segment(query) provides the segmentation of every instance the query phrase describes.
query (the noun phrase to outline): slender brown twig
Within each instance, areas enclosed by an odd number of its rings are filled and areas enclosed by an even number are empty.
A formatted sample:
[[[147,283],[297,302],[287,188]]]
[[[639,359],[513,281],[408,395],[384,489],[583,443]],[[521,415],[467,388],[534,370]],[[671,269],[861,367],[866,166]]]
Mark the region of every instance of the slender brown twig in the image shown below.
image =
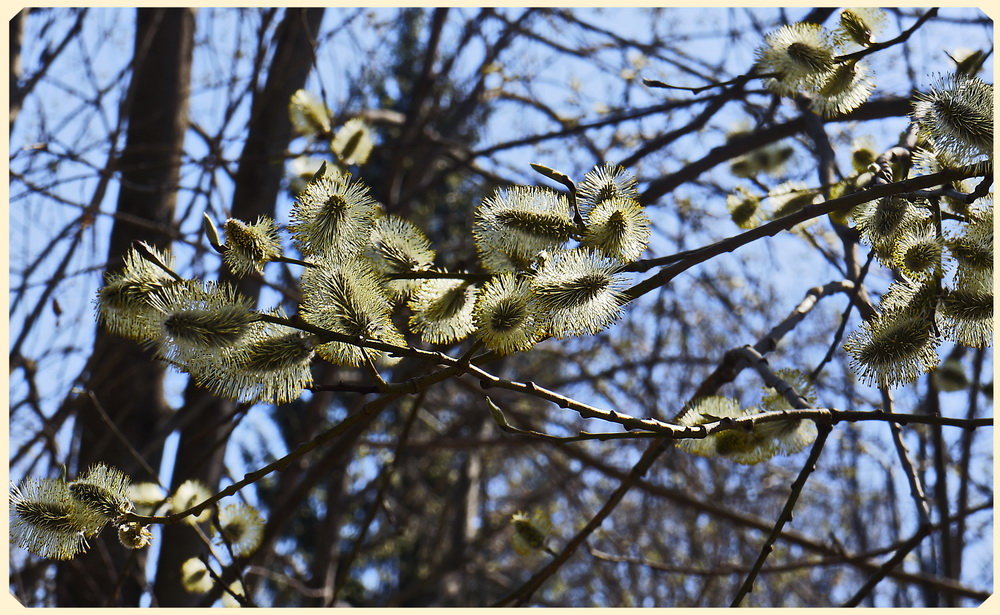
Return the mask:
[[[753,567],[736,594],[731,604],[732,607],[738,607],[747,594],[752,591],[754,582],[764,563],[771,552],[774,544],[786,523],[791,521],[794,507],[809,476],[816,468],[816,464],[831,430],[830,424],[818,423],[818,434],[805,464],[791,487],[791,492],[774,526],[768,536]]]

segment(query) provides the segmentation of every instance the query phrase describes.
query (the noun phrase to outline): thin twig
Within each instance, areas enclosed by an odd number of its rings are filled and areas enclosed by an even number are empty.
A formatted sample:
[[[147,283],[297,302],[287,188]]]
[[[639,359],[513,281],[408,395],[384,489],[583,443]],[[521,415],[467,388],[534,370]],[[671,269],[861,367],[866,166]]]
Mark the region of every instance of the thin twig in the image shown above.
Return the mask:
[[[979,176],[983,170],[974,165],[957,170],[947,170],[892,183],[878,185],[843,197],[804,207],[798,211],[745,232],[708,245],[695,251],[683,260],[659,270],[656,274],[622,292],[629,302],[667,283],[681,273],[694,266],[724,253],[731,252],[758,239],[790,229],[805,221],[837,211],[847,210],[857,205],[900,193],[942,184],[958,179]],[[646,261],[633,263],[624,270],[643,272],[659,265],[656,258]]]
[[[272,472],[284,469],[293,461],[322,445],[329,442],[366,418],[375,414],[387,404],[401,395],[400,393],[389,394],[367,403],[357,412],[347,417],[338,424],[298,447],[283,457],[253,472],[246,474],[243,479],[237,481],[203,501],[186,510],[163,516],[147,516],[130,513],[121,516],[127,521],[135,521],[146,525],[155,523],[162,524],[176,523],[190,516],[196,515],[226,496],[233,495],[246,486],[260,480]]]
[[[752,591],[754,581],[762,568],[786,522],[791,521],[793,509],[810,474],[815,470],[817,461],[831,430],[831,424],[817,422],[818,434],[805,464],[792,485],[789,497],[774,526],[768,536],[753,567],[741,586],[731,604],[732,607],[738,607],[746,595]]]
[[[909,28],[896,37],[887,41],[872,44],[862,50],[849,54],[836,57],[836,61],[842,63],[857,60],[874,53],[906,41],[918,29],[927,21],[937,15],[939,9],[935,7],[930,9],[920,16],[914,24]]]
[[[484,282],[490,280],[493,276],[492,274],[484,273],[437,271],[430,270],[426,271],[393,272],[385,274],[386,278],[391,280],[438,279],[455,279],[476,282]]]
[[[815,382],[824,368],[833,358],[836,352],[840,347],[840,342],[846,330],[850,313],[858,302],[857,300],[860,294],[865,279],[875,256],[875,250],[871,250],[865,263],[859,272],[854,288],[850,291],[851,295],[845,308],[841,315],[840,322],[837,329],[824,357],[810,373],[807,378],[811,382]]]
[[[119,429],[115,423],[106,412],[101,404],[92,390],[87,390],[87,394],[93,405],[99,414],[102,420],[114,435],[136,461],[151,478],[155,482],[159,483],[158,473],[150,466]]]
[[[908,481],[911,496],[916,507],[920,525],[924,526],[931,524],[929,508],[924,490],[917,472],[910,459],[898,425],[890,421],[889,425],[896,453]],[[879,387],[883,405],[886,413],[894,414],[894,401],[891,390],[886,387]]]
[[[278,262],[290,264],[298,265],[311,268],[317,268],[321,266],[318,264],[290,257],[284,256],[278,256],[271,259],[272,262]]]
[[[392,459],[388,466],[384,468],[378,479],[379,483],[373,500],[366,513],[347,556],[337,564],[332,595],[329,600],[329,606],[336,604],[336,600],[346,581],[349,570],[356,558],[379,509],[389,482],[401,458],[404,446],[408,439],[416,417],[420,410],[424,399],[422,394],[413,403],[396,443]]]

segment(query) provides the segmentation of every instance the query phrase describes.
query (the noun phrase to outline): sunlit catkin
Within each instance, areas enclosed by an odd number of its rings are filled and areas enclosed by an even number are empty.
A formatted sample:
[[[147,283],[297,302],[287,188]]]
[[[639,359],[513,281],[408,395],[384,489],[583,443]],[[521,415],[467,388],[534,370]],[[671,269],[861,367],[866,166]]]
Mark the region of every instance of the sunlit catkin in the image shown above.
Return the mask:
[[[762,436],[770,440],[782,454],[793,454],[799,452],[814,442],[818,433],[815,422],[805,419],[791,419],[787,420],[762,422],[754,428]],[[789,369],[778,369],[775,374],[787,384],[809,404],[814,404],[816,400],[812,384],[801,371]],[[777,411],[790,410],[795,408],[782,393],[771,387],[765,387],[761,402],[762,410],[767,411]]]
[[[391,299],[398,301],[405,300],[420,286],[423,280],[417,279],[392,279],[389,274],[404,274],[428,270],[433,264],[436,254],[425,234],[414,224],[397,216],[387,215],[378,217],[375,221],[371,232],[370,243],[365,253],[377,273],[384,277],[383,285]]]
[[[776,76],[766,80],[765,85],[777,94],[788,95],[795,93],[799,88],[813,88],[820,84],[827,74],[834,66],[835,51],[831,34],[820,25],[808,23],[794,23],[783,27],[765,37],[764,45],[757,50],[758,61],[757,72],[764,74],[775,74]]]
[[[857,44],[866,47],[871,45],[874,37],[883,29],[887,15],[882,9],[870,7],[862,8],[847,8],[842,10],[839,16],[839,23],[834,35],[837,40],[842,43],[852,41]]]
[[[582,211],[589,212],[599,204],[615,199],[638,202],[637,181],[635,176],[616,165],[604,164],[595,167],[587,173],[577,188],[577,200]]]
[[[411,330],[420,335],[423,340],[430,343],[451,343],[463,339],[475,330],[473,314],[475,307],[478,287],[462,280],[436,279],[425,281],[408,304],[412,312],[409,321]]]
[[[967,164],[992,155],[993,139],[993,86],[975,77],[949,75],[940,79],[928,92],[916,95],[913,110],[913,117],[920,129],[921,135],[937,148],[951,153]]]
[[[727,196],[726,203],[733,223],[742,229],[749,229],[755,227],[759,222],[759,218],[760,198],[752,193],[744,187],[737,187],[734,193]]]
[[[363,121],[357,117],[346,122],[336,133],[331,143],[331,149],[343,165],[361,165],[366,162],[373,149],[373,144],[370,127]]]
[[[127,522],[117,526],[117,533],[120,544],[129,549],[141,549],[147,547],[150,543],[152,539],[152,533],[147,527],[135,522]]]
[[[211,493],[203,483],[194,479],[189,479],[180,484],[168,500],[171,514],[177,514],[183,512],[203,502],[211,497]],[[193,525],[208,520],[212,513],[212,509],[207,507],[196,515],[189,515],[184,518],[184,522]]]
[[[528,268],[541,252],[561,247],[571,238],[575,229],[571,216],[568,202],[564,196],[553,191],[539,188],[515,186],[505,190],[499,190],[485,199],[475,212],[473,234],[482,265],[490,271],[497,272]]]
[[[319,177],[310,182],[298,196],[292,208],[289,229],[296,245],[302,254],[309,256],[327,256],[331,258],[347,258],[359,255],[368,247],[372,226],[372,219],[377,209],[377,203],[371,198],[368,187],[352,178],[349,174]]]
[[[122,514],[132,510],[133,505],[128,495],[129,477],[117,469],[99,463],[92,466],[82,475],[68,485],[69,493],[74,500],[83,506],[105,517],[110,521]]]
[[[106,329],[114,334],[141,342],[148,342],[159,337],[159,317],[153,306],[154,300],[161,296],[165,290],[179,284],[172,276],[143,257],[133,248],[126,254],[122,271],[106,274],[106,284],[98,291],[97,306],[99,320]],[[172,267],[172,255],[167,251],[159,251],[155,248],[150,248],[155,252],[160,261]]]
[[[947,290],[942,297],[939,306],[939,311],[943,324],[942,328],[945,336],[958,343],[971,347],[982,348],[992,344],[993,330],[993,296],[992,285],[985,282],[977,288],[970,285],[965,288]]]
[[[251,303],[249,299],[241,295],[230,285],[223,283],[208,282],[203,287],[188,283],[175,285],[165,290],[152,302],[160,315],[161,336],[159,342],[160,355],[172,361],[183,370],[191,360],[207,352],[220,351],[237,343],[247,332],[258,316],[251,309]]]
[[[242,503],[233,503],[221,508],[218,521],[221,528],[221,534],[220,539],[227,543],[236,557],[247,556],[253,553],[260,544],[263,536],[264,522],[258,510],[252,506]]]
[[[868,66],[861,62],[847,62],[838,65],[822,80],[817,88],[810,106],[815,111],[825,117],[833,117],[847,113],[857,108],[867,101],[874,89],[874,84],[870,78]]]
[[[192,557],[183,562],[181,568],[181,584],[188,593],[200,594],[208,592],[213,587],[214,582],[208,569],[204,563],[198,557]]]
[[[405,340],[390,317],[391,305],[382,290],[378,276],[367,261],[359,259],[343,262],[328,259],[318,262],[320,266],[304,272],[301,281],[304,292],[304,299],[300,309],[302,318],[307,322],[328,331],[357,338],[377,341],[398,346],[405,346]],[[317,355],[337,365],[356,366],[380,356],[380,352],[357,344],[339,341],[322,341],[316,348]]]
[[[938,341],[933,332],[931,320],[923,314],[911,315],[904,313],[894,313],[890,315],[876,317],[863,323],[845,342],[844,348],[852,357],[852,369],[865,383],[888,387],[894,387],[911,382],[937,365],[938,357],[935,349]]]
[[[532,281],[532,289],[540,310],[544,313],[550,334],[557,337],[597,333],[618,319],[621,313],[622,297],[619,290],[622,278],[616,273],[620,264],[595,251],[587,249],[575,249],[558,252],[546,261]]]
[[[773,439],[766,436],[759,431],[746,431],[742,429],[730,429],[713,434],[703,438],[688,438],[677,441],[677,447],[687,452],[706,457],[721,456],[741,464],[757,464],[772,457],[779,451]],[[737,418],[760,412],[756,409],[742,409],[736,400],[720,396],[706,396],[693,401],[678,419],[679,425],[692,426],[713,422],[723,418]]]
[[[276,227],[274,221],[267,217],[260,217],[255,223],[249,224],[237,219],[228,219],[223,227],[226,240],[224,259],[232,272],[240,277],[254,272],[261,273],[265,264],[281,256],[281,250]]]
[[[630,198],[615,197],[600,201],[590,209],[586,217],[585,230],[581,239],[582,246],[595,248],[605,255],[619,260],[624,263],[632,262],[638,258],[646,248],[650,234],[650,221],[638,201]]]
[[[310,366],[316,342],[312,335],[283,325],[259,321],[254,323],[239,343],[219,353],[204,353],[188,362],[189,371],[198,383],[223,397],[245,402],[286,403],[298,398],[304,389],[312,383],[312,378]],[[271,315],[280,315],[280,312],[272,312]]]
[[[64,481],[56,479],[41,479],[27,478],[17,485],[11,485],[9,500],[10,506],[10,542],[38,556],[51,559],[69,559],[87,549],[87,537],[97,534],[107,521],[105,517],[89,508],[80,505],[70,494],[68,486]]]
[[[487,348],[499,354],[504,355],[519,351],[527,350],[539,340],[543,333],[544,327],[532,297],[531,285],[528,279],[512,273],[502,273],[488,281],[479,292],[474,311],[474,320],[476,328],[476,335]]]

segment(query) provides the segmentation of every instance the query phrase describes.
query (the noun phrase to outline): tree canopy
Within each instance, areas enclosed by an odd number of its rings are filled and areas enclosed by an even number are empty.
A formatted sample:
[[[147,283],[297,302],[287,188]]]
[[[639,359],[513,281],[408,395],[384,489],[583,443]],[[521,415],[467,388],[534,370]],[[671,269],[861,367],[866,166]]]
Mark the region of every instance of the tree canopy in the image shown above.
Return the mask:
[[[993,21],[973,9],[554,8],[24,9],[10,21],[10,590],[27,606],[972,606],[992,593]]]

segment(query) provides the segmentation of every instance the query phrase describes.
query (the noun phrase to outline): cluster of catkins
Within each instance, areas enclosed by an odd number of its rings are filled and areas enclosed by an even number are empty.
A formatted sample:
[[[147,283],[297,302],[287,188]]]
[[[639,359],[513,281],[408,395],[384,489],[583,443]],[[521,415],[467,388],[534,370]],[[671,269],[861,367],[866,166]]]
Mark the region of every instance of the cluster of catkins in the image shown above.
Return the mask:
[[[722,457],[744,465],[760,463],[780,454],[793,454],[802,450],[817,438],[817,427],[813,421],[806,419],[785,419],[758,423],[753,430],[732,429],[719,432],[703,438],[684,439],[677,442],[678,448],[687,452],[708,457]],[[774,412],[794,409],[785,397],[772,388],[766,387],[759,407],[742,408],[737,400],[721,396],[710,396],[698,398],[686,406],[677,421],[682,425],[691,426],[713,422],[726,418],[741,418],[765,412]],[[810,404],[815,402],[811,384],[803,374],[794,370],[777,370],[777,376],[789,385]]]
[[[140,549],[149,545],[152,535],[147,526],[129,517],[129,513],[148,516],[162,506],[164,511],[176,514],[184,512],[207,500],[212,495],[201,483],[193,480],[185,481],[168,497],[156,483],[133,483],[125,473],[102,464],[96,464],[74,480],[27,478],[10,488],[10,534],[12,543],[39,556],[52,559],[70,559],[88,548],[88,540],[96,536],[109,524],[116,528],[120,544],[131,549]],[[220,543],[224,543],[233,557],[247,556],[257,549],[262,540],[264,523],[260,513],[253,507],[244,503],[231,503],[219,508],[212,530]],[[207,508],[198,514],[185,516],[182,521],[193,525],[210,521],[214,508]]]
[[[873,37],[881,30],[886,20],[886,12],[876,8],[852,8],[841,10],[837,27],[831,31],[821,25],[810,23],[796,23],[787,25],[767,35],[763,44],[757,51],[758,58],[754,73],[765,77],[765,85],[774,93],[785,96],[807,95],[813,110],[827,117],[846,113],[856,108],[866,101],[874,89],[866,62],[847,54],[853,48],[869,48],[874,42]]]
[[[965,195],[974,193],[978,186],[967,180],[952,183],[953,192],[927,197],[909,195],[884,198],[861,205],[851,212],[854,224],[879,261],[899,273],[881,299],[876,316],[866,321],[844,344],[853,359],[853,368],[865,381],[888,387],[910,382],[939,365],[936,347],[944,340],[980,349],[992,344],[993,325],[993,200],[991,191],[970,201]],[[976,78],[958,74],[943,78],[927,93],[916,96],[912,117],[918,130],[919,142],[913,154],[913,165],[922,175],[973,165],[987,177],[993,173],[993,87]]]
[[[62,479],[26,479],[17,485],[12,485],[10,495],[10,537],[12,543],[42,557],[57,559],[69,559],[88,548],[87,540],[97,535],[109,523],[115,525],[121,545],[134,549],[147,546],[152,535],[147,528],[138,523],[126,520],[122,517],[133,510],[134,504],[128,495],[129,479],[122,472],[97,463],[76,479],[68,482]]]
[[[277,311],[260,313],[228,284],[183,279],[173,272],[170,255],[147,246],[129,253],[123,271],[109,276],[98,297],[99,318],[110,331],[153,346],[159,356],[219,395],[243,401],[289,402],[311,383],[310,363],[315,355],[336,365],[365,366],[392,359],[386,345],[404,350],[408,342],[392,318],[397,307],[406,306],[410,332],[431,344],[454,343],[474,334],[487,349],[501,355],[526,350],[547,336],[561,337],[596,333],[618,319],[623,302],[621,266],[642,254],[649,237],[649,221],[638,202],[635,181],[620,168],[601,166],[588,173],[571,194],[542,188],[517,186],[496,191],[476,209],[473,234],[484,272],[451,273],[434,267],[436,255],[424,233],[408,220],[384,213],[364,184],[342,170],[321,170],[296,197],[287,230],[304,261],[282,257],[278,230],[273,220],[262,218],[253,223],[230,219],[224,225],[225,244],[210,230],[210,241],[221,251],[230,270],[240,276],[262,271],[266,263],[279,260],[301,264],[301,301],[296,319],[286,319]]]
[[[877,314],[862,325],[845,343],[854,371],[867,383],[890,387],[912,382],[938,365],[937,346],[945,340],[972,347],[991,345],[993,310],[993,214],[992,193],[978,194],[974,201],[967,198],[978,186],[967,180],[952,183],[953,191],[932,195],[910,194],[883,198],[857,206],[849,215],[830,214],[837,223],[852,223],[880,263],[896,272],[896,278],[877,306]],[[992,174],[993,148],[993,86],[975,77],[979,64],[957,61],[955,73],[938,78],[928,92],[915,95],[911,116],[919,141],[906,165],[879,166],[870,147],[854,147],[855,174],[830,187],[831,198],[866,188],[878,173],[890,182],[905,179],[911,169],[922,175],[974,165],[984,177]],[[836,60],[836,45],[851,42],[868,47],[885,16],[879,9],[844,9],[835,33],[811,24],[791,24],[769,35],[759,53],[758,74],[771,73],[767,84],[778,93],[810,92],[820,111],[828,113],[830,89],[837,83],[845,85],[837,109],[839,113],[861,104],[871,90],[847,85],[861,79],[860,63]],[[764,198],[741,186],[726,200],[733,222],[742,228],[753,228],[764,219],[784,216],[820,199],[821,190],[790,180],[774,188]],[[781,164],[789,156],[775,157],[776,145],[739,161],[741,174],[749,176]],[[849,106],[840,106],[852,90],[856,95]],[[858,73],[850,79],[843,77],[849,69]],[[768,211],[761,205],[766,198]]]

